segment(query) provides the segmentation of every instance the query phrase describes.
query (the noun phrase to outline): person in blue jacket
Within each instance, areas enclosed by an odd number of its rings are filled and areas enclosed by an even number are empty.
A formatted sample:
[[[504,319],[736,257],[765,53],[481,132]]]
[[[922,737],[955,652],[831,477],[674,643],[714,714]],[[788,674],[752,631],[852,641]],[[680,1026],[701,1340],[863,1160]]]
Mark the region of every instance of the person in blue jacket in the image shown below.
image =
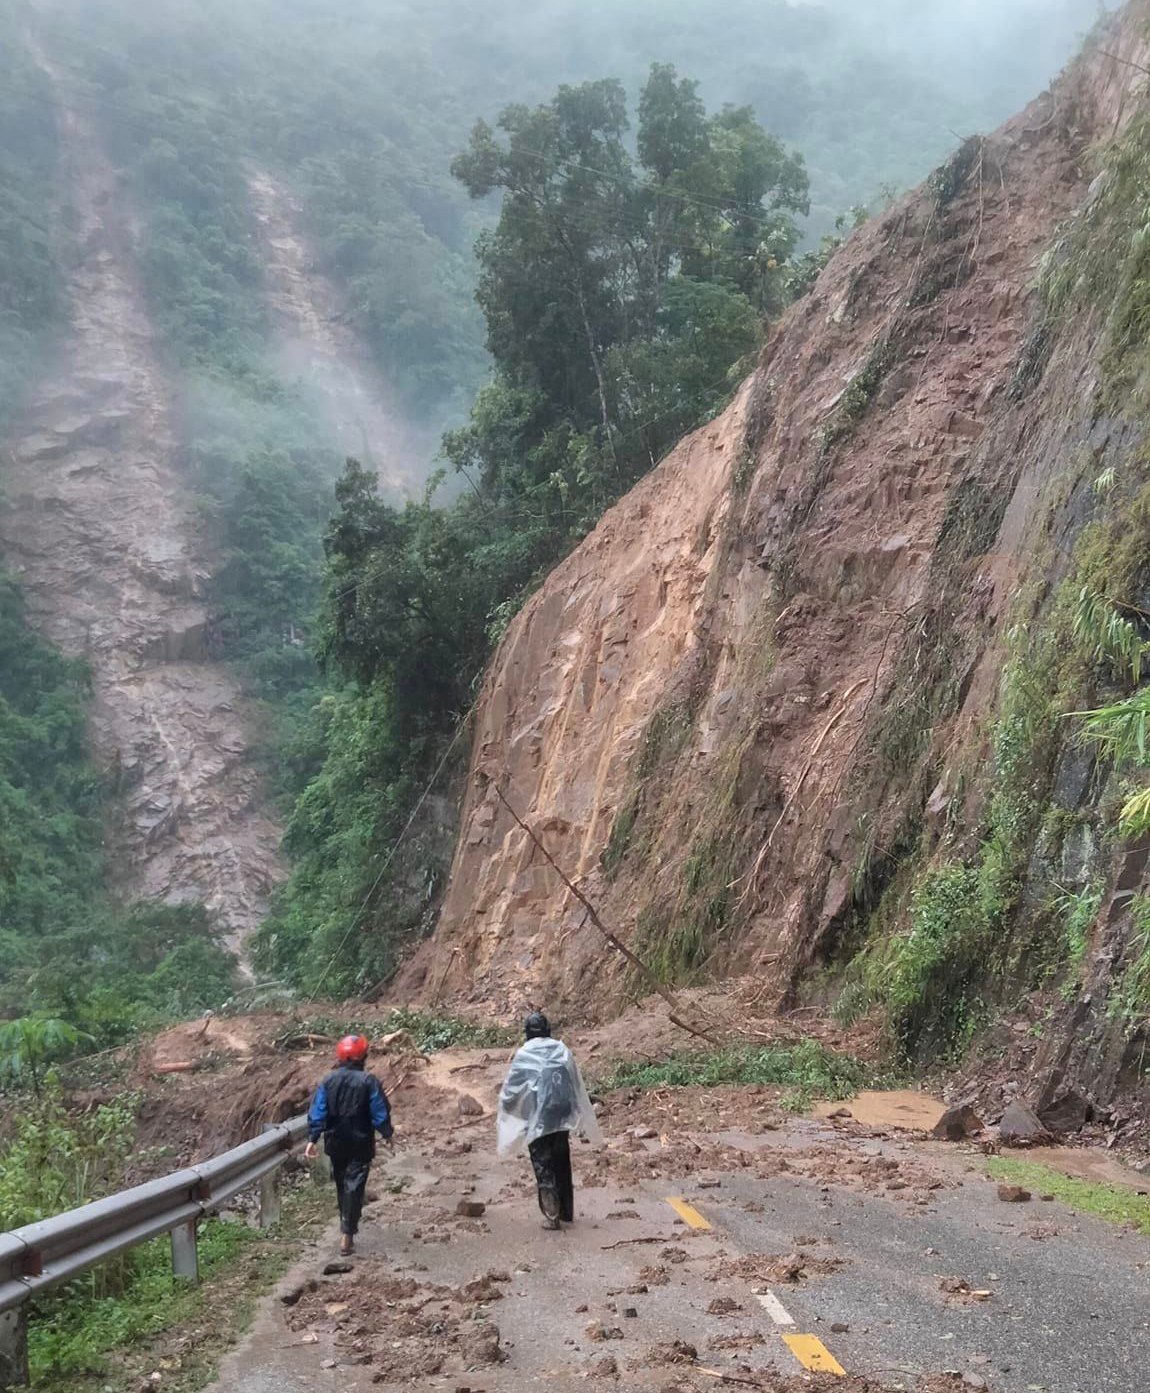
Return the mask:
[[[317,1089],[309,1113],[309,1139],[304,1158],[311,1160],[317,1155],[317,1143],[322,1135],[337,1192],[341,1231],[340,1252],[345,1255],[353,1253],[370,1169],[375,1153],[375,1132],[391,1147],[394,1141],[388,1100],[377,1078],[364,1070],[370,1044],[363,1036],[346,1036],[337,1043],[338,1067],[326,1076]]]

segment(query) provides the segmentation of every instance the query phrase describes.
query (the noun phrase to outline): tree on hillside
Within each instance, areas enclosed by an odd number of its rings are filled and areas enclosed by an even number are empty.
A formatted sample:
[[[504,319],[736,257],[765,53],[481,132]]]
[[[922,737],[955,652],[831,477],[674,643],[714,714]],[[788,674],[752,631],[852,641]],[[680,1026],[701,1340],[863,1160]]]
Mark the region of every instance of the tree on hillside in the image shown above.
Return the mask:
[[[808,208],[804,162],[761,128],[748,107],[730,107],[708,118],[694,81],[680,78],[672,66],[655,64],[640,96],[636,165],[625,144],[628,123],[623,90],[613,80],[562,88],[551,102],[537,107],[509,106],[494,129],[481,121],[452,169],[475,199],[503,192],[499,224],[479,240],[480,299],[498,372],[497,383],[479,396],[468,427],[446,438],[446,455],[494,500],[551,491],[574,531],[599,514],[607,494],[617,496],[692,422],[721,396],[724,374],[756,345],[756,316],[777,310],[784,300],[784,264],[799,240],[794,217]]]
[[[425,501],[395,508],[380,495],[376,478],[351,460],[337,490],[339,509],[326,534],[327,592],[317,637],[321,660],[338,686],[313,723],[315,748],[294,757],[317,772],[296,805],[285,842],[296,868],[260,936],[259,959],[272,970],[341,991],[364,990],[382,979],[393,965],[397,941],[423,923],[434,896],[433,876],[416,877],[391,850],[423,786],[445,757],[492,644],[533,585],[678,438],[724,400],[760,341],[763,315],[783,302],[786,261],[798,239],[793,216],[806,207],[806,170],[743,106],[708,116],[694,82],[656,64],[639,98],[636,158],[629,152],[626,93],[614,80],[562,87],[549,103],[506,107],[495,126],[480,121],[451,168],[475,200],[502,194],[499,222],[477,242],[480,302],[497,371],[475,399],[466,425],[444,437],[444,454],[471,486],[451,508],[437,509]]]
[[[561,410],[582,410],[592,374],[604,434],[610,437],[610,416],[601,354],[619,332],[621,250],[619,238],[634,180],[623,137],[628,125],[625,95],[617,81],[603,81],[562,88],[551,103],[533,109],[518,105],[506,108],[498,123],[509,139],[504,147],[484,121],[475,126],[468,149],[453,162],[452,169],[474,199],[500,189],[505,193],[498,228],[481,236],[476,250],[482,271],[477,296],[488,324],[488,346],[495,360],[514,376],[526,376]],[[587,356],[583,366],[573,350],[576,343]]]

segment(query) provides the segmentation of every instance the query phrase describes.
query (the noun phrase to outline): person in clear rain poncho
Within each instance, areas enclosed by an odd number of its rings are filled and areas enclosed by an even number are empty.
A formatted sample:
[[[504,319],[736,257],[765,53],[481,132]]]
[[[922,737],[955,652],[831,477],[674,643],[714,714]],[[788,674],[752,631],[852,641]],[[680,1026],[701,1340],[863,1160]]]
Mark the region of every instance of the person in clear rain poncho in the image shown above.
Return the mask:
[[[595,1145],[603,1142],[600,1128],[576,1062],[567,1046],[552,1037],[546,1016],[534,1012],[525,1022],[526,1043],[516,1052],[500,1093],[497,1120],[497,1148],[500,1155],[529,1154],[537,1181],[539,1203],[547,1229],[559,1230],[561,1222],[572,1223],[574,1218],[574,1193],[569,1140],[571,1132],[580,1133]]]

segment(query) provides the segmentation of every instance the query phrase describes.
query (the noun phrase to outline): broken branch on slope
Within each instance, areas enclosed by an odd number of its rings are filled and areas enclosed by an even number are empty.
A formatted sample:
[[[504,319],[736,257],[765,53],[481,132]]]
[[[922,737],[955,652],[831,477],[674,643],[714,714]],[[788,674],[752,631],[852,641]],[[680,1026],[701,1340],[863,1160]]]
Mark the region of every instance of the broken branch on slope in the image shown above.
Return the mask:
[[[525,832],[563,882],[567,889],[583,906],[593,924],[608,943],[639,971],[657,993],[664,999],[671,1011],[670,1021],[689,1033],[712,1044],[716,1043],[714,1035],[684,1020],[681,1004],[671,989],[657,977],[655,973],[604,924],[593,904],[579,888],[569,879],[531,827],[520,817],[496,780],[493,785],[497,795],[519,827]]]

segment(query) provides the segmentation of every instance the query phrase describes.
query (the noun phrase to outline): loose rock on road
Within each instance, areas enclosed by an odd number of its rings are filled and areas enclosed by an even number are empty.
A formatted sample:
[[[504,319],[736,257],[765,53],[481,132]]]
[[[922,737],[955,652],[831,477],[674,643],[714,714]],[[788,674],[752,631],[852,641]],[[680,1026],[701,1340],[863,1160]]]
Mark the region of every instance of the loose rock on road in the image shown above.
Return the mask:
[[[600,1388],[682,1393],[706,1388],[947,1390],[990,1389],[994,1393],[1144,1393],[1150,1341],[1150,1240],[1036,1198],[1003,1203],[973,1149],[914,1141],[842,1120],[788,1119],[763,1104],[763,1123],[723,1132],[701,1125],[721,1101],[684,1093],[608,1099],[606,1152],[576,1151],[578,1223],[558,1235],[541,1230],[527,1165],[494,1158],[489,1115],[443,1129],[413,1119],[398,1155],[379,1164],[372,1180],[381,1197],[368,1208],[354,1263],[331,1263],[334,1238],[310,1251],[222,1371],[215,1393],[314,1393],[318,1389],[417,1389],[502,1393]],[[499,1066],[494,1060],[488,1075],[468,1073],[468,1091],[489,1103]]]

